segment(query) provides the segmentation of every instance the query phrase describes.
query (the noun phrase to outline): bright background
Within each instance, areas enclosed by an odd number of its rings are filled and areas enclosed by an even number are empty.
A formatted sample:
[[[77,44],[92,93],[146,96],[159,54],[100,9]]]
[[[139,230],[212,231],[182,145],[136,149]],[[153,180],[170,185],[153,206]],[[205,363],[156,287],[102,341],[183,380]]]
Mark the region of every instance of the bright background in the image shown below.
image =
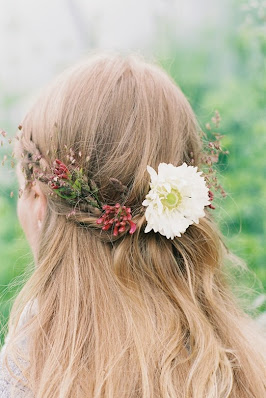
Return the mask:
[[[266,165],[265,158],[266,138],[265,101],[266,78],[265,69],[266,37],[266,2],[254,0],[111,0],[25,0],[20,2],[13,0],[0,0],[0,127],[13,135],[31,101],[40,89],[62,70],[95,49],[116,50],[124,53],[135,52],[145,55],[147,59],[158,61],[174,78],[189,100],[203,129],[217,108],[223,119],[219,131],[225,135],[223,145],[231,152],[228,158],[222,157],[221,178],[228,197],[220,203],[215,213],[228,245],[233,252],[244,259],[252,273],[237,273],[237,285],[233,283],[237,295],[246,301],[246,309],[261,322],[265,323],[266,300],[265,243],[265,185]],[[21,274],[32,260],[29,248],[17,221],[16,212],[16,198],[10,198],[10,191],[17,189],[14,171],[6,165],[0,168],[0,312],[3,326],[7,320],[13,295],[20,285]],[[0,160],[8,150],[0,147]],[[230,275],[235,275],[237,270],[230,268]]]

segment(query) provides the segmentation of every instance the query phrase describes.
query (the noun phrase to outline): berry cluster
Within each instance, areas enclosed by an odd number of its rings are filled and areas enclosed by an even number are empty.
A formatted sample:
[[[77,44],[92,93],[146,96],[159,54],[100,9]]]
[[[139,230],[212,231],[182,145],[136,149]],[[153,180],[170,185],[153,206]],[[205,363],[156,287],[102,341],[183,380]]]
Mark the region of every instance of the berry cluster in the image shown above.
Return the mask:
[[[130,228],[128,233],[133,234],[136,230],[136,224],[132,221],[131,209],[125,206],[121,206],[118,202],[115,206],[105,205],[102,208],[104,211],[100,218],[96,221],[98,225],[103,225],[102,230],[106,231],[113,227],[113,231],[112,232],[114,236],[118,236],[120,233],[125,232],[127,228]]]
[[[53,170],[53,175],[51,178],[51,188],[54,189],[58,189],[60,188],[60,184],[58,184],[59,181],[57,180],[63,179],[67,180],[69,175],[69,171],[67,167],[64,163],[57,159],[55,161],[55,166]]]
[[[39,179],[46,180],[55,193],[62,198],[67,200],[73,207],[78,201],[80,209],[84,201],[85,208],[89,208],[92,213],[103,214],[95,221],[98,225],[102,224],[102,230],[107,231],[112,228],[112,233],[115,237],[124,232],[134,233],[136,229],[136,225],[132,220],[131,209],[118,203],[114,206],[106,205],[102,204],[98,196],[98,189],[95,183],[84,175],[83,170],[73,165],[73,160],[69,166],[67,166],[60,160],[56,159],[53,164],[50,175],[42,173],[39,175]],[[122,195],[126,188],[119,180],[112,178],[110,180],[114,189]],[[75,209],[66,216],[74,215],[76,211]]]

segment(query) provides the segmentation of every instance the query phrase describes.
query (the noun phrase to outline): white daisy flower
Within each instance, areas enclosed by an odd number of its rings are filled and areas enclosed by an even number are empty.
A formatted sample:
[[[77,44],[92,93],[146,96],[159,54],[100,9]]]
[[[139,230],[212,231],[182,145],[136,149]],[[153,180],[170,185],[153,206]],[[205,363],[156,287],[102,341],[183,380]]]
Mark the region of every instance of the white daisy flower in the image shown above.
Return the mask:
[[[152,230],[172,239],[176,236],[181,236],[192,223],[199,223],[199,218],[205,217],[204,207],[210,204],[209,191],[203,176],[201,176],[202,172],[197,172],[197,167],[189,166],[185,163],[180,166],[176,167],[171,164],[160,163],[158,169],[158,175],[152,167],[146,166],[151,177],[150,190],[142,204],[147,207],[145,213],[147,224],[145,231],[146,234]]]

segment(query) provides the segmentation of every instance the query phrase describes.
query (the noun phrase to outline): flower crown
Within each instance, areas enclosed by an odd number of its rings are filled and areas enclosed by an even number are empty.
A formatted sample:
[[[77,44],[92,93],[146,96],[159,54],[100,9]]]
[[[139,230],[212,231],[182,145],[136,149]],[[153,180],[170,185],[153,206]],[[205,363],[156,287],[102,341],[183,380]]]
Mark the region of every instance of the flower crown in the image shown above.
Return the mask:
[[[205,216],[205,207],[215,209],[212,203],[214,196],[213,190],[220,191],[223,197],[227,195],[218,182],[213,165],[218,162],[219,153],[227,154],[228,152],[222,150],[220,143],[221,136],[216,132],[214,141],[209,141],[201,158],[202,167],[206,171],[199,171],[194,165],[193,153],[191,153],[190,164],[184,163],[178,167],[172,164],[160,163],[157,172],[148,164],[147,169],[150,175],[150,189],[142,203],[144,213],[147,224],[144,233],[152,231],[157,232],[169,239],[181,236],[191,224],[198,223],[200,218]],[[70,161],[68,166],[59,159],[55,159],[51,167],[40,167],[42,156],[35,146],[32,154],[28,154],[27,167],[23,167],[26,174],[27,182],[33,182],[37,179],[47,184],[51,189],[51,195],[57,195],[73,208],[67,215],[67,218],[76,214],[77,208],[91,213],[97,218],[95,222],[104,231],[109,231],[116,237],[127,232],[132,235],[137,230],[137,225],[132,219],[131,208],[126,206],[128,188],[115,178],[109,179],[113,189],[121,199],[118,203],[114,204],[103,203],[97,184],[84,173],[83,169],[76,165],[75,153],[71,148],[66,158]],[[219,125],[220,118],[217,111],[212,123]],[[6,133],[2,130],[0,134],[6,138]],[[6,161],[5,157],[2,164]],[[205,126],[209,129],[209,125]]]
[[[213,194],[208,188],[202,173],[197,171],[197,167],[189,166],[185,163],[177,167],[171,164],[160,163],[158,169],[158,175],[152,167],[146,166],[151,177],[150,188],[151,188],[142,204],[146,208],[145,215],[147,225],[144,232],[147,233],[152,230],[172,239],[176,236],[180,236],[191,224],[199,222],[199,218],[204,216],[204,207],[208,206],[213,208],[211,202],[213,198]],[[51,174],[38,173],[35,177],[42,181],[47,183],[56,194],[63,199],[68,201],[70,205],[75,206],[78,202],[85,202],[90,210],[95,213],[100,215],[95,222],[102,227],[103,231],[111,230],[114,237],[127,231],[132,235],[136,230],[136,225],[132,220],[131,208],[119,203],[113,205],[103,204],[99,197],[99,190],[93,180],[89,180],[83,173],[83,170],[77,167],[68,167],[60,160],[56,159],[53,165]],[[113,185],[114,190],[124,194],[127,189],[119,180],[112,178],[110,180]],[[74,209],[68,216],[74,215],[75,211]]]

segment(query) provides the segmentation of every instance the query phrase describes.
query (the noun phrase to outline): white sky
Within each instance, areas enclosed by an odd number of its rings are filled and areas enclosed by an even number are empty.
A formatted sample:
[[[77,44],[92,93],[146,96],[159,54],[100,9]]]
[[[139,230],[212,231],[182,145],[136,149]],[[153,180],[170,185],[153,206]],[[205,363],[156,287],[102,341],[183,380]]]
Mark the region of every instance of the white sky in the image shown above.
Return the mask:
[[[167,24],[171,24],[173,30],[180,39],[197,37],[199,31],[206,20],[214,24],[219,24],[221,12],[227,0],[90,0],[0,0],[0,119],[6,119],[2,113],[1,106],[1,99],[6,93],[24,95],[37,90],[44,85],[56,74],[67,66],[86,54],[92,48],[137,51],[145,54],[151,53],[157,44],[162,44],[164,39],[163,34],[158,37],[158,20],[164,18]],[[15,114],[18,109],[14,108]]]

